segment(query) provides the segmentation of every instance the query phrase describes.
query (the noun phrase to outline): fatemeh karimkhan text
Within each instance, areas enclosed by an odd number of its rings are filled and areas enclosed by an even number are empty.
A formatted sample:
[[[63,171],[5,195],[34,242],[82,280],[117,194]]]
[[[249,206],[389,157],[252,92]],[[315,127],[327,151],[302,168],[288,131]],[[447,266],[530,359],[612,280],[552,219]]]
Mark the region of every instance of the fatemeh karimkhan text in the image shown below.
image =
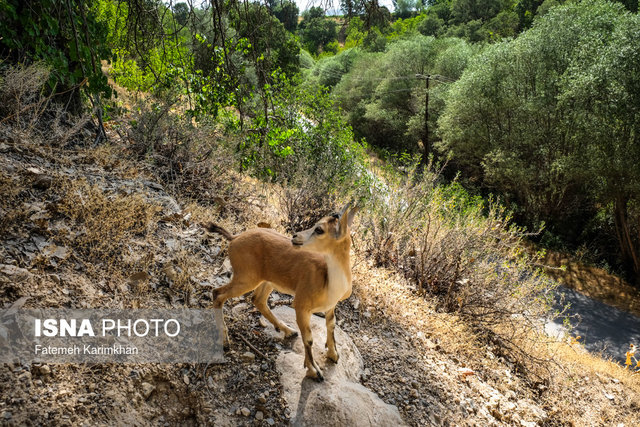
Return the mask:
[[[137,355],[139,351],[137,347],[133,346],[126,346],[115,344],[110,346],[102,345],[83,345],[81,346],[77,345],[60,347],[52,346],[44,346],[37,344],[34,350],[35,354],[40,355],[110,355]]]

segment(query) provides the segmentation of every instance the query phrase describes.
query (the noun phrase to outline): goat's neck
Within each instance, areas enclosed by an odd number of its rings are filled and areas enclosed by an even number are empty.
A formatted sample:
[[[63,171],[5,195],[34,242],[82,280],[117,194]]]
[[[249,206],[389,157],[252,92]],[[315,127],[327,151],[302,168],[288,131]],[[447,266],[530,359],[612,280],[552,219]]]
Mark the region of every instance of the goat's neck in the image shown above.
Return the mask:
[[[349,249],[350,245],[345,245],[345,247],[341,247],[337,250],[333,252],[324,254],[329,270],[329,277],[338,277],[342,276],[346,281],[347,285],[351,285],[352,276],[351,275],[350,256]]]

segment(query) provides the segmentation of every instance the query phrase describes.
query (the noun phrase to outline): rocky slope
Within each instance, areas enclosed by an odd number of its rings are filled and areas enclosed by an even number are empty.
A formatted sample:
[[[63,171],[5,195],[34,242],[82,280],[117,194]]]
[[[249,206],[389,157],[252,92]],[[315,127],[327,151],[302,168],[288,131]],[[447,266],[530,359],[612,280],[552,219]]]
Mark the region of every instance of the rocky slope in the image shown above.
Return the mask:
[[[302,348],[300,341],[284,343],[247,300],[240,298],[227,302],[225,312],[233,341],[224,364],[212,365],[75,365],[17,364],[0,366],[0,423],[11,425],[213,424],[218,425],[520,425],[564,424],[568,420],[595,419],[594,424],[631,420],[636,410],[634,394],[625,384],[605,375],[576,379],[582,385],[556,401],[544,395],[550,384],[533,384],[519,374],[518,368],[490,348],[478,348],[457,353],[452,345],[465,329],[402,287],[401,279],[373,268],[361,254],[355,254],[355,294],[337,307],[338,341],[342,357],[336,366],[326,366],[327,381],[321,384],[303,379]],[[278,209],[272,206],[244,204],[242,214],[230,206],[188,204],[168,193],[147,164],[127,160],[118,146],[90,149],[62,150],[8,139],[0,144],[0,196],[3,200],[0,227],[0,304],[4,307],[112,307],[123,308],[158,307],[209,307],[212,289],[227,281],[230,273],[225,257],[225,243],[205,235],[196,223],[204,219],[217,219],[237,231],[262,221],[277,224]],[[287,323],[294,326],[289,296],[273,294],[270,303]],[[323,365],[324,319],[314,318],[315,351]],[[566,415],[563,404],[576,405],[587,400],[590,408]],[[425,324],[407,314],[418,306]]]

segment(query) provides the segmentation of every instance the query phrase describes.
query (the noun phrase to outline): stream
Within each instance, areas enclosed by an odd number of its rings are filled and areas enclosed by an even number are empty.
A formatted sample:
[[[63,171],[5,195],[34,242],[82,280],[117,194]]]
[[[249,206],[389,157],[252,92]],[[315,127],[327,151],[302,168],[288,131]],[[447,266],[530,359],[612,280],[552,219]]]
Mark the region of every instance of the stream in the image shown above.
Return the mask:
[[[554,309],[561,309],[563,305],[570,304],[568,314],[572,316],[571,321],[573,328],[571,335],[575,337],[580,336],[579,342],[583,344],[587,350],[593,353],[601,353],[606,358],[610,357],[614,361],[624,364],[625,356],[630,344],[640,345],[640,317],[590,298],[570,288],[560,285],[557,289],[558,296],[564,296],[564,303],[560,302],[560,297]],[[555,321],[548,321],[545,327],[548,334],[555,336],[562,335],[566,330],[562,323],[562,318]]]

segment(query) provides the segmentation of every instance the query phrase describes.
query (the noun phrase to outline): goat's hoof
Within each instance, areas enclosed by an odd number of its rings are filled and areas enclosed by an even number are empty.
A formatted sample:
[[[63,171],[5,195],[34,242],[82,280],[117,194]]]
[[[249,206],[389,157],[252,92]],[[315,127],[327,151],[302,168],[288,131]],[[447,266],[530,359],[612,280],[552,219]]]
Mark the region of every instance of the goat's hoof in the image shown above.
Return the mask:
[[[328,352],[327,355],[327,357],[331,362],[336,363],[338,362],[339,358],[339,354],[336,352]]]
[[[286,339],[290,339],[298,337],[298,332],[296,331],[291,331],[288,335],[285,331],[285,335],[284,338]]]
[[[319,369],[313,369],[315,370],[308,369],[306,377],[314,380],[317,382],[322,382],[324,381],[324,377],[322,373]]]

